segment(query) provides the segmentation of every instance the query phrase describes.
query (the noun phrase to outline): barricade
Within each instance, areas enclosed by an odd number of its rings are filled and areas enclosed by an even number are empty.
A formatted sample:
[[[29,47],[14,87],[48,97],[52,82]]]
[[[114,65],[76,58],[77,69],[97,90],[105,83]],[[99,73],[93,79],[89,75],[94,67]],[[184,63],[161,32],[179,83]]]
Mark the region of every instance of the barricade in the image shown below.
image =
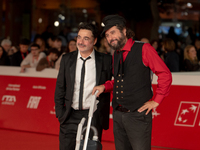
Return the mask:
[[[20,73],[20,67],[7,67],[1,66],[0,71],[0,128],[10,129],[58,135],[59,133],[59,123],[55,115],[54,93],[58,71],[53,69],[46,69],[40,72],[36,72],[34,68],[27,69],[25,73]],[[158,108],[157,108],[152,111],[153,115],[152,144],[154,146],[166,147],[184,149],[196,150],[200,149],[200,145],[198,144],[200,136],[200,114],[199,110],[200,106],[200,98],[199,94],[200,88],[200,72],[191,72],[189,73],[172,73],[173,81],[169,96],[165,98]],[[112,107],[110,108],[110,129],[103,132],[103,141],[114,141],[113,134]],[[155,92],[156,88],[157,78],[154,74],[152,84],[152,86]]]

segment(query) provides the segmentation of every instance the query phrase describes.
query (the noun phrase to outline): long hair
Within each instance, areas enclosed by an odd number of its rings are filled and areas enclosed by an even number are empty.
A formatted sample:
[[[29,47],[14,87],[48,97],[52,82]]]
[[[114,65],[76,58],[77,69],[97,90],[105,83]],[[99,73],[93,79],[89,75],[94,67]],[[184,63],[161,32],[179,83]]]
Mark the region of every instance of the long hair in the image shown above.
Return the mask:
[[[192,45],[187,45],[184,50],[184,61],[186,59],[190,60],[193,64],[197,64],[198,62],[197,55],[193,61],[192,57],[191,59],[188,54],[190,49],[193,47],[196,48]]]
[[[166,52],[167,51],[168,52],[176,50],[175,49],[175,42],[170,38],[168,38],[163,41],[163,45]]]

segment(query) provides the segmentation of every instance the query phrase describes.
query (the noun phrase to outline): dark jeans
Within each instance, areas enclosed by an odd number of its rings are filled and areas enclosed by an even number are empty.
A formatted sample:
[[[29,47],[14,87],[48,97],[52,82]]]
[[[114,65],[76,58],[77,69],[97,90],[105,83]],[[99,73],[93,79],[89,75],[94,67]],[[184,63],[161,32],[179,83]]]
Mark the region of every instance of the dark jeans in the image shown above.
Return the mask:
[[[113,113],[113,121],[114,127],[113,125],[115,144],[116,150],[151,150],[151,139],[152,119],[152,112],[150,111],[148,115],[145,115],[146,111],[139,113],[137,110],[133,112],[121,112],[117,110],[114,110]]]
[[[83,117],[87,118],[86,119],[84,127],[85,126],[87,126],[87,122],[88,114],[89,111],[86,110],[80,111],[73,110],[68,120],[67,120],[62,124],[60,126],[59,140],[60,142],[60,150],[75,150],[76,141],[76,137],[78,126],[78,125]],[[91,125],[96,127],[98,131],[99,139],[100,140],[101,140],[102,130],[100,123],[99,115],[97,109],[93,115],[92,121]],[[92,130],[90,133],[90,139],[92,136]]]

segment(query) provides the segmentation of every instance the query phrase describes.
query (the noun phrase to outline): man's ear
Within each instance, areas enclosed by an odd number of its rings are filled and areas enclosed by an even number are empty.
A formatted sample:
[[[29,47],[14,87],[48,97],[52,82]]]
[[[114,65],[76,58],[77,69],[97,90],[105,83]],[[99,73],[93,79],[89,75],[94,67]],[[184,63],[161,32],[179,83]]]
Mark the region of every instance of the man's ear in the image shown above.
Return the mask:
[[[126,28],[125,29],[124,27],[123,32],[126,37]]]
[[[94,44],[93,44],[94,46],[97,42],[97,38],[94,39]]]

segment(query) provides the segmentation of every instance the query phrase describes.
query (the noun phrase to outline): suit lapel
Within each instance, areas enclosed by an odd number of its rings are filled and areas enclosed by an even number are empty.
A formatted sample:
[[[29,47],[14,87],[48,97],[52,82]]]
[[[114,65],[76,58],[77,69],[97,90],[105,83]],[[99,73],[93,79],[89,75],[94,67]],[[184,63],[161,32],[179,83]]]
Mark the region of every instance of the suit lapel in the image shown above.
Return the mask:
[[[74,89],[75,75],[76,67],[77,59],[78,51],[77,51],[73,53],[70,59],[70,72],[71,82],[72,84],[71,83],[72,89],[73,90]]]
[[[100,53],[95,50],[95,56],[96,70],[96,85],[98,85],[99,84],[100,78],[102,67],[102,61],[103,59],[101,54],[100,56]]]

